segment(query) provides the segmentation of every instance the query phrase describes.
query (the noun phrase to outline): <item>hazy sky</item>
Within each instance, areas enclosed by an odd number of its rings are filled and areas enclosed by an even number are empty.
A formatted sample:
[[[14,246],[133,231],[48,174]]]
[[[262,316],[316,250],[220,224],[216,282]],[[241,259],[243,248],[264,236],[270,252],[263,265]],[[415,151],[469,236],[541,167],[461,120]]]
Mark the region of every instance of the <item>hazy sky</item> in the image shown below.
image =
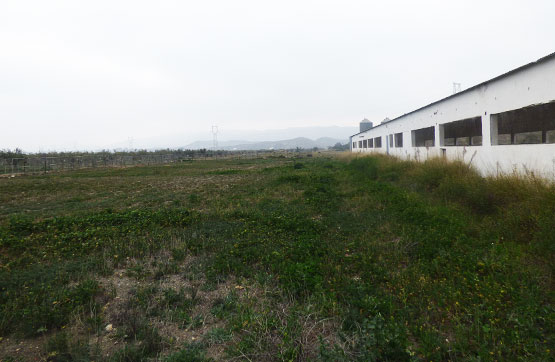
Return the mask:
[[[450,94],[454,80],[464,89],[555,51],[555,0],[405,1],[261,1],[224,0],[166,1],[110,1],[0,0],[0,149],[20,147],[27,151],[97,148],[125,145],[129,136],[136,140],[179,135],[185,144],[196,139],[210,139],[211,124],[219,125],[221,139],[225,139],[226,130],[249,129],[272,129],[300,126],[354,126],[364,117],[374,121],[395,117]]]

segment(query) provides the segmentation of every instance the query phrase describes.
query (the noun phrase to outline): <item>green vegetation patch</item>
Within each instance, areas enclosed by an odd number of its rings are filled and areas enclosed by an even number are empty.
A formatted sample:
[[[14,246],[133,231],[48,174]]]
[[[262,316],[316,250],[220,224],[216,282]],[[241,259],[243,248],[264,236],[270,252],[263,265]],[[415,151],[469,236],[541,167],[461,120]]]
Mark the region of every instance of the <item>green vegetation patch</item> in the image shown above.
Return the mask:
[[[511,176],[484,178],[465,163],[434,160],[418,163],[380,156],[343,159],[324,156],[292,160],[280,159],[229,161],[201,161],[173,166],[67,173],[62,177],[68,189],[54,188],[62,197],[67,192],[66,204],[51,199],[48,183],[36,189],[23,179],[0,180],[19,192],[32,189],[31,197],[43,206],[54,205],[58,208],[42,216],[12,204],[8,195],[0,195],[14,212],[0,219],[0,332],[4,336],[53,334],[49,351],[63,358],[80,355],[93,356],[94,350],[59,333],[79,315],[88,321],[88,334],[102,334],[106,316],[103,311],[115,295],[103,287],[102,278],[127,278],[138,285],[129,291],[124,309],[111,322],[122,345],[108,357],[115,361],[161,358],[170,361],[201,361],[213,359],[362,361],[459,360],[550,360],[554,343],[553,268],[555,237],[555,186],[541,179]],[[103,192],[102,209],[88,209],[90,200],[75,194],[80,184],[93,178]],[[110,188],[129,194],[141,195],[128,204]],[[189,340],[176,343],[171,333],[183,333]],[[168,190],[151,186],[162,179]],[[133,180],[133,190],[120,186]],[[51,182],[58,176],[41,176]],[[238,183],[228,181],[239,174]],[[162,324],[173,328],[157,329]]]

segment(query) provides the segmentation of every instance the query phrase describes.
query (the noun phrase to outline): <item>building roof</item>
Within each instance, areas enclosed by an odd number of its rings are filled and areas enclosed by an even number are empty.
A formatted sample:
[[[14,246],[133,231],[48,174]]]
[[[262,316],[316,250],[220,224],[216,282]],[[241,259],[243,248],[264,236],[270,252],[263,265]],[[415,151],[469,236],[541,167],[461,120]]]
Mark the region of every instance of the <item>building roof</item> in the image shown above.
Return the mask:
[[[396,121],[406,116],[419,111],[428,107],[439,103],[451,98],[454,98],[464,93],[466,93],[494,81],[496,81],[511,75],[532,67],[544,62],[555,58],[555,52],[554,52],[535,61],[509,71],[498,76],[478,84],[459,92],[446,97],[404,114],[391,120],[387,122],[388,124],[392,122]],[[352,137],[368,131],[368,130],[356,133],[351,136]],[[374,129],[383,125],[381,124],[371,128]]]

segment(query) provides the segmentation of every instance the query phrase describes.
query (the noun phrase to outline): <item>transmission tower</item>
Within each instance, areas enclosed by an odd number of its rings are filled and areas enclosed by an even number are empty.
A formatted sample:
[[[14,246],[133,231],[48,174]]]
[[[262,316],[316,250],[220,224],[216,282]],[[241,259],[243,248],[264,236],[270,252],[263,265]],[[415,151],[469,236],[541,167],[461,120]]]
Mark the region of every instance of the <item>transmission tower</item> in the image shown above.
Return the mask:
[[[455,94],[461,91],[461,83],[459,83],[453,82],[453,94]]]
[[[213,143],[213,150],[216,150],[218,146],[217,133],[218,135],[218,127],[217,125],[213,125],[212,127]]]

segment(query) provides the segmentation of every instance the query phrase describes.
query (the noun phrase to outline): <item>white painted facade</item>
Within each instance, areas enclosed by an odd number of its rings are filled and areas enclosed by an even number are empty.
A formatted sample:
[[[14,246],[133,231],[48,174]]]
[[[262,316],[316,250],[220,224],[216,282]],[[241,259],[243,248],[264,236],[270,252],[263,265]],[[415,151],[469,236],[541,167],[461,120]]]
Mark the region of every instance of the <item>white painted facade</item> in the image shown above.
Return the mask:
[[[404,115],[366,131],[353,135],[350,143],[352,152],[377,152],[386,153],[406,159],[424,160],[429,157],[444,156],[450,159],[458,159],[473,165],[484,174],[493,174],[519,172],[533,172],[544,177],[555,178],[555,143],[519,144],[497,145],[497,128],[496,114],[538,104],[549,103],[555,101],[555,53],[522,67]],[[447,123],[481,116],[482,146],[446,146],[443,137],[443,129]],[[435,145],[427,147],[413,147],[413,130],[434,126]],[[382,148],[358,148],[358,141],[371,139],[382,136]],[[392,145],[388,136],[402,132],[402,148]]]

